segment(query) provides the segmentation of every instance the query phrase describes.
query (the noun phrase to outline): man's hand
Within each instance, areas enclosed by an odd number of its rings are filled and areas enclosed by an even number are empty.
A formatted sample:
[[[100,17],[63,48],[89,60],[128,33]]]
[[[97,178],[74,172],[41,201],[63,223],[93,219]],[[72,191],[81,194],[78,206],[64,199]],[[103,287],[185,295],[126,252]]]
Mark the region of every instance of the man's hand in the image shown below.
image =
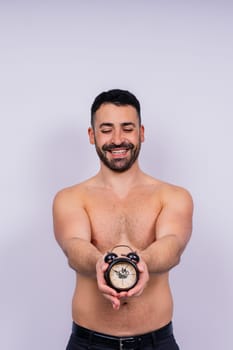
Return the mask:
[[[100,291],[102,292],[103,296],[111,302],[113,307],[115,310],[119,310],[120,306],[120,299],[127,296],[127,292],[121,292],[119,293],[115,290],[107,285],[104,275],[104,273],[107,269],[109,265],[104,261],[104,257],[102,257],[97,261],[96,268],[97,284]]]
[[[140,273],[139,275],[139,279],[137,283],[133,288],[128,291],[126,296],[128,297],[139,296],[142,294],[149,280],[149,274],[147,266],[145,262],[144,262],[141,257],[140,260],[137,264],[138,269]]]
[[[135,287],[127,291],[118,292],[112,288],[108,286],[104,277],[104,273],[107,269],[109,265],[104,261],[104,257],[101,257],[97,262],[96,266],[97,278],[97,284],[99,289],[102,293],[106,299],[107,299],[111,302],[113,307],[115,310],[119,310],[120,306],[120,299],[123,298],[131,297],[136,296],[140,296],[142,293],[149,279],[149,275],[147,267],[145,263],[141,258],[140,262],[137,265],[138,268],[140,273],[138,282]]]

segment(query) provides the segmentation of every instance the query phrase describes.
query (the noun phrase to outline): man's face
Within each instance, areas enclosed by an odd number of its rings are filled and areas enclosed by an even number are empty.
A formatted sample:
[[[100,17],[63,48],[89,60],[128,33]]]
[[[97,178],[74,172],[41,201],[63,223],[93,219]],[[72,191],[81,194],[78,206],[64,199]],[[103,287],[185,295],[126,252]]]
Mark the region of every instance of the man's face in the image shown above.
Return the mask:
[[[102,104],[95,114],[94,130],[90,127],[89,132],[90,142],[95,145],[98,156],[105,166],[114,171],[121,172],[128,170],[134,164],[138,157],[140,150],[141,144],[144,140],[144,130],[143,126],[139,126],[139,120],[136,109],[131,106],[117,106],[110,103]]]

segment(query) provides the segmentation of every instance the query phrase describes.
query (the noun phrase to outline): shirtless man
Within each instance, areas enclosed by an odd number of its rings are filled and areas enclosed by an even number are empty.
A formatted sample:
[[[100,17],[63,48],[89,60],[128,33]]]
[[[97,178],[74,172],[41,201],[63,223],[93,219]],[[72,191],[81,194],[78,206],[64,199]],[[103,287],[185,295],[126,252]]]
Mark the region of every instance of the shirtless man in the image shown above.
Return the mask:
[[[140,169],[138,160],[141,144],[144,140],[144,128],[141,122],[140,105],[136,97],[126,90],[111,90],[98,95],[91,108],[91,126],[88,130],[90,143],[94,145],[100,160],[100,170],[95,176],[82,183],[65,189],[59,192],[54,199],[53,212],[55,237],[66,255],[71,268],[76,271],[77,281],[72,304],[73,327],[67,350],[90,349],[145,349],[178,350],[172,331],[173,302],[168,279],[169,270],[178,264],[191,235],[193,206],[190,194],[184,189],[158,180],[146,174]],[[139,280],[135,287],[127,291],[117,291],[107,285],[104,274],[109,265],[103,260],[107,253],[116,245],[128,245],[141,257],[138,264]],[[119,256],[126,253],[127,248],[118,247],[113,251]]]

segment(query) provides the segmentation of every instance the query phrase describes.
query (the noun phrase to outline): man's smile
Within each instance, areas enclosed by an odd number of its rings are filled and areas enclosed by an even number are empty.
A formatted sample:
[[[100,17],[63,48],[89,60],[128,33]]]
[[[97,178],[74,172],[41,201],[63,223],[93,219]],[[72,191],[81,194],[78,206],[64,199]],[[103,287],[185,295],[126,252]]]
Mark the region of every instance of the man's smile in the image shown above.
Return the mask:
[[[122,158],[126,156],[127,155],[128,149],[111,149],[113,150],[108,151],[112,154],[113,158],[117,158],[121,157],[119,158],[123,157]]]

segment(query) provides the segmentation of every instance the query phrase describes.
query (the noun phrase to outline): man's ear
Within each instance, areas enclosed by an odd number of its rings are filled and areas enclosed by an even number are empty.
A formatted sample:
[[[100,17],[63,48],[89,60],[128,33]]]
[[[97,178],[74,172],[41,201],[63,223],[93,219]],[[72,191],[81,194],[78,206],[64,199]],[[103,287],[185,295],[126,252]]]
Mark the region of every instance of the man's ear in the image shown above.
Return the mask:
[[[92,127],[89,127],[88,130],[89,140],[90,144],[95,144],[95,142],[94,131]]]
[[[141,125],[140,128],[140,138],[141,142],[144,142],[145,138],[145,130],[143,125]]]

